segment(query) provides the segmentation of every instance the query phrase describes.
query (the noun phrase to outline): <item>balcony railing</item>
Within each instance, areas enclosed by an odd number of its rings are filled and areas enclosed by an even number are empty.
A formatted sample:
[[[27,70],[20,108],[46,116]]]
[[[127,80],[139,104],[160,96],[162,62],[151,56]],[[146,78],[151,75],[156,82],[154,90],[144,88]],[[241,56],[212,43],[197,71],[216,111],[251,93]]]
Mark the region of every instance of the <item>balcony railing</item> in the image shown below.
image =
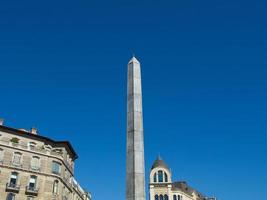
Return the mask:
[[[6,186],[6,190],[8,191],[19,192],[20,188],[21,187],[17,184],[11,183],[7,183]]]
[[[36,195],[38,194],[39,188],[34,187],[26,186],[26,190],[25,191],[27,194]]]

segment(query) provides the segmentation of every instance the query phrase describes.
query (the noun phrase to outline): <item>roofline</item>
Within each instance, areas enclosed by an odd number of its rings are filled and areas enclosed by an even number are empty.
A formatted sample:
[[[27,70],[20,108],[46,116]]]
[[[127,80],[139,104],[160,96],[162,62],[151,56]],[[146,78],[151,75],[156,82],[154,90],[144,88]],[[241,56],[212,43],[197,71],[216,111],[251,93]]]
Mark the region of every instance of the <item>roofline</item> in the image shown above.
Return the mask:
[[[79,157],[78,156],[74,149],[69,141],[57,141],[50,139],[50,138],[39,135],[33,134],[29,132],[20,130],[13,128],[2,125],[0,125],[0,130],[3,130],[9,133],[15,134],[19,136],[27,136],[41,140],[44,140],[49,142],[52,143],[59,145],[66,145],[69,149],[73,155],[74,160],[75,160]]]

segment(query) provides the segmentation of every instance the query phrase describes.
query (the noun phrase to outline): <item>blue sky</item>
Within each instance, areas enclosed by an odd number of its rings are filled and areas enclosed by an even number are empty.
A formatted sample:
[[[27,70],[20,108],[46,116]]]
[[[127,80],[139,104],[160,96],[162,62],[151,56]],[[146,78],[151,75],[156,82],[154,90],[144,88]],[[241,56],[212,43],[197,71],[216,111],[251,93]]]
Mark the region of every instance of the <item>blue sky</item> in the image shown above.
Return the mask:
[[[142,64],[146,167],[147,175],[154,159],[160,154],[172,169],[174,180],[185,180],[204,194],[215,195],[220,199],[235,200],[267,199],[267,157],[267,32],[267,1],[221,0],[214,1],[180,0],[128,0],[98,1],[94,0],[60,1],[10,1],[0,1],[0,116],[4,118],[7,126],[22,128],[38,127],[40,134],[59,140],[70,140],[80,156],[76,163],[76,176],[81,185],[88,189],[97,200],[112,199],[123,200],[125,195],[126,107],[126,89],[127,63],[134,52]]]

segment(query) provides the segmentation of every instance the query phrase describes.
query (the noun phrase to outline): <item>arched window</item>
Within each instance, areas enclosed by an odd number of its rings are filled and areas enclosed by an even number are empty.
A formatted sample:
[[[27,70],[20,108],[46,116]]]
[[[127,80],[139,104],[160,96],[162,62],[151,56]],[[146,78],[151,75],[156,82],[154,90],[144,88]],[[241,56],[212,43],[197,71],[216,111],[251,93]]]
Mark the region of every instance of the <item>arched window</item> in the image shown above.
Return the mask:
[[[175,195],[173,195],[173,200],[177,200],[177,196]]]
[[[36,189],[37,177],[38,176],[32,175],[30,176],[29,185],[29,189],[33,191]]]
[[[11,193],[8,193],[6,200],[15,200],[15,194]]]
[[[178,196],[178,200],[181,200],[181,196],[179,194]]]
[[[161,171],[158,171],[158,182],[163,182],[163,171],[159,170]]]
[[[53,184],[53,194],[58,194],[58,184],[59,184],[58,180],[55,180]]]
[[[16,187],[18,179],[18,173],[16,172],[12,172],[10,178],[9,186],[12,187]]]
[[[155,195],[155,200],[159,200],[159,196],[157,195]]]
[[[168,200],[168,195],[165,194],[164,196],[164,200]]]
[[[154,181],[156,184],[157,180],[157,173],[155,171],[154,176]]]
[[[31,162],[31,168],[34,170],[39,170],[40,168],[40,158],[37,156],[33,156]]]
[[[164,200],[163,197],[163,195],[160,195],[160,200]]]
[[[17,166],[21,166],[21,160],[22,154],[19,152],[14,152],[13,157],[12,163]]]
[[[168,176],[166,172],[164,172],[165,183],[166,182],[168,182]]]

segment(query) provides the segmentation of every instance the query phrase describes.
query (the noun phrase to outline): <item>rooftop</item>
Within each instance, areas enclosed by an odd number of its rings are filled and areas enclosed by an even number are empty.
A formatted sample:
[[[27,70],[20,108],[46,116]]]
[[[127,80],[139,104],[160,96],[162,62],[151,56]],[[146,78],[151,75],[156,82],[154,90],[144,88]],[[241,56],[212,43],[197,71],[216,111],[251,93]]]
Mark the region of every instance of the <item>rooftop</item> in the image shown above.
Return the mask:
[[[154,168],[161,167],[166,169],[169,170],[169,168],[166,163],[162,160],[160,156],[158,156],[158,157],[154,162],[151,168],[152,171]]]
[[[74,149],[70,143],[71,142],[65,141],[57,141],[50,139],[50,138],[39,135],[36,134],[36,129],[34,129],[34,132],[29,132],[23,129],[17,129],[5,126],[2,124],[0,124],[0,131],[6,132],[17,136],[20,136],[37,140],[45,142],[49,144],[52,144],[52,146],[61,147],[65,147],[68,152],[69,150],[70,155],[72,156],[74,160],[78,158],[78,156]]]

